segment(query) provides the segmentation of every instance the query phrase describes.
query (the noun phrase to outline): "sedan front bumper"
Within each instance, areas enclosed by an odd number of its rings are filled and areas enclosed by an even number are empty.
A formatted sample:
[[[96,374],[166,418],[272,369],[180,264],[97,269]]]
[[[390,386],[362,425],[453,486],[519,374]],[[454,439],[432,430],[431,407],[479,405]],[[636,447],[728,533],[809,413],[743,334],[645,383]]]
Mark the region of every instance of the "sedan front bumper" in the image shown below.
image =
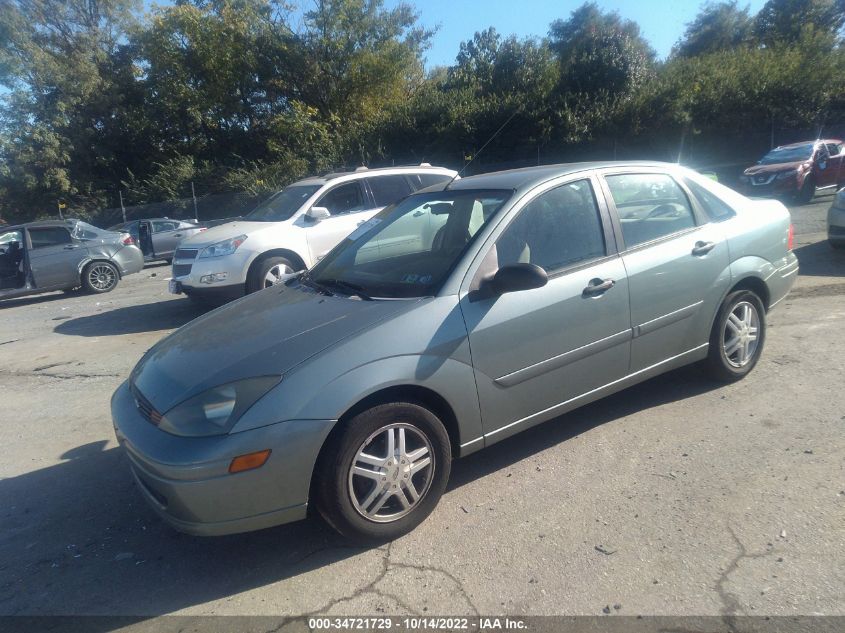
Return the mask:
[[[187,533],[206,536],[230,534],[260,529],[305,518],[311,477],[317,457],[325,439],[335,422],[328,420],[285,421],[242,432],[210,437],[179,437],[162,431],[141,414],[126,381],[113,395],[111,406],[116,437],[128,455],[132,472],[145,499],[162,518],[176,529]],[[262,467],[234,474],[227,472],[233,457],[267,449],[272,450],[270,457]]]

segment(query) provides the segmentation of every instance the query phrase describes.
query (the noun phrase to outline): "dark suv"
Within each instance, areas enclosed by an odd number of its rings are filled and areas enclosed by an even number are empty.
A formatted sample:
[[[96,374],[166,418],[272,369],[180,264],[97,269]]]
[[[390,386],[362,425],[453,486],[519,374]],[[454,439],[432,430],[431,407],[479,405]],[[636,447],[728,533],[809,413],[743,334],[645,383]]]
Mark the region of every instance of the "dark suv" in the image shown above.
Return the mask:
[[[843,165],[843,141],[836,139],[807,141],[776,147],[761,158],[756,165],[747,168],[739,179],[742,192],[750,196],[779,196],[791,198],[803,203],[809,202],[814,196],[817,190],[845,185],[845,165]]]

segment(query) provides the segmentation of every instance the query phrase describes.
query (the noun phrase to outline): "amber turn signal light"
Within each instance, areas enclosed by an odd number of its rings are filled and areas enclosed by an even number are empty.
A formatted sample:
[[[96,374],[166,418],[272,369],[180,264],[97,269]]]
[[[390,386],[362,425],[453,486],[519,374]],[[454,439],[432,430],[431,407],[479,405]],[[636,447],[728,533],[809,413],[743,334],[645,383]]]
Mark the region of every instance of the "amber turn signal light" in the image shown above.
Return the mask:
[[[236,473],[259,468],[265,464],[271,453],[271,448],[264,450],[235,457],[230,464],[229,469],[229,473]]]

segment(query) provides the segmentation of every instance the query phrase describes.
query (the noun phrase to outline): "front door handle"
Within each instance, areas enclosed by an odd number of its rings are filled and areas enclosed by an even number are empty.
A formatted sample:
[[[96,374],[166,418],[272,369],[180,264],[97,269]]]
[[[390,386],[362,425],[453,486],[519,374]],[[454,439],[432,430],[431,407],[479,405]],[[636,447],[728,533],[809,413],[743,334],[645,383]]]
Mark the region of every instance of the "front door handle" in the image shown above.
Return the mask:
[[[180,233],[178,233],[173,235],[174,238],[182,237],[182,234]]]
[[[79,245],[73,244],[68,244],[64,246],[65,251],[66,250],[70,250],[79,248]]]
[[[615,285],[615,281],[612,279],[603,279],[595,278],[590,281],[583,291],[583,296],[599,296]]]
[[[704,255],[708,253],[717,245],[713,242],[697,241],[692,251],[692,255],[697,256]]]

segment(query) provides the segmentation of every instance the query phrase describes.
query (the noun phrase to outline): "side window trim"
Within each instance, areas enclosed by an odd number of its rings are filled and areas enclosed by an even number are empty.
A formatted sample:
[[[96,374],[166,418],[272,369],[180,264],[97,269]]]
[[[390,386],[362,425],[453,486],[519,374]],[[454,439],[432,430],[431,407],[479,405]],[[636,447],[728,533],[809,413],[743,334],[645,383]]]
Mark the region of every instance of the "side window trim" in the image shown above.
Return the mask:
[[[640,169],[633,169],[629,168],[619,169],[610,168],[601,170],[599,174],[600,185],[608,206],[611,210],[611,219],[618,248],[618,252],[622,254],[658,244],[698,230],[711,222],[709,218],[684,183],[680,182],[674,175],[662,169],[645,167]],[[671,179],[684,194],[692,212],[695,225],[630,247],[625,242],[619,213],[606,179],[607,176],[628,175],[662,175]]]

